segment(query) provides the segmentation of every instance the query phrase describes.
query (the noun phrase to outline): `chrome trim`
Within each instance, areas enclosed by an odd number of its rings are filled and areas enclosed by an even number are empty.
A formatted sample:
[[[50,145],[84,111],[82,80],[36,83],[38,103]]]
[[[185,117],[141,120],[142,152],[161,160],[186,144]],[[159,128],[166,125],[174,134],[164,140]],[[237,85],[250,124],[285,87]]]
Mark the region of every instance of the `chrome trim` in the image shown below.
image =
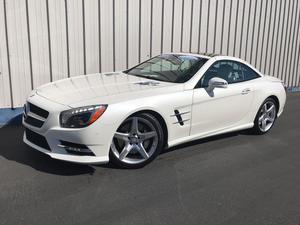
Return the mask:
[[[172,115],[169,115],[172,117],[186,114],[190,113],[190,111],[186,111],[188,112],[176,113]]]
[[[46,119],[42,117],[37,115],[38,114],[35,114],[30,111],[29,112],[28,111],[26,115],[38,120],[39,120],[43,122],[47,121],[46,120]]]
[[[57,145],[57,146],[62,148],[66,148],[67,146],[60,144]]]
[[[57,146],[66,150],[67,151],[71,151],[81,153],[91,153],[95,154],[88,148],[84,148],[76,147],[68,146],[60,144],[57,145]]]
[[[191,119],[187,119],[179,121],[172,123],[174,124],[178,124],[186,122],[190,120]]]

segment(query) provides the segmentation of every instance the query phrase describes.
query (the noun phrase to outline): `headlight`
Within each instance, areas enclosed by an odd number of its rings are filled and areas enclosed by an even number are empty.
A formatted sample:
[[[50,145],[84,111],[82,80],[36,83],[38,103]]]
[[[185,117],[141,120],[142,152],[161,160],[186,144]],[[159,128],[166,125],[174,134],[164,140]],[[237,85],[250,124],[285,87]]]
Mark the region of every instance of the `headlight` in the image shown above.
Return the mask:
[[[76,108],[68,110],[61,112],[60,117],[60,123],[62,127],[69,128],[82,128],[88,126],[97,120],[105,111],[107,107],[107,105],[95,105],[93,106],[88,106]]]

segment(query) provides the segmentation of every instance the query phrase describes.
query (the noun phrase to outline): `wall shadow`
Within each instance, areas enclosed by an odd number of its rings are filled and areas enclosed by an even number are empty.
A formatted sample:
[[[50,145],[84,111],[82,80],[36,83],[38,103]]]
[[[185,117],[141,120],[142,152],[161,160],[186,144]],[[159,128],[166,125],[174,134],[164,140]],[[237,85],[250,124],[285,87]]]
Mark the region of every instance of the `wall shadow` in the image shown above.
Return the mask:
[[[42,153],[35,150],[23,143],[23,127],[14,125],[14,123],[10,123],[0,129],[0,155],[8,160],[27,165],[39,171],[47,173],[65,176],[71,176],[75,175],[88,174],[92,175],[95,171],[94,167],[87,165],[83,165],[77,164],[56,160]],[[21,118],[16,118],[17,121]]]
[[[23,143],[23,135],[24,129],[20,126],[15,126],[16,122],[20,122],[20,117],[12,119],[15,120],[0,129],[0,155],[8,160],[27,165],[39,171],[47,173],[65,176],[71,176],[75,175],[88,174],[92,175],[95,171],[95,167],[110,169],[114,169],[118,170],[123,169],[111,163],[100,165],[95,165],[95,166],[76,164],[58,160],[53,159],[47,155],[35,150]],[[241,131],[223,134],[189,142],[173,147],[164,150],[160,153],[162,154],[183,149],[189,147],[206,143],[222,139],[224,139],[240,135],[251,135],[251,131],[245,130],[246,131]]]
[[[7,124],[4,126],[2,127],[6,128],[4,127],[16,126],[20,126],[22,123],[22,118],[23,114],[18,114],[18,115],[9,120]]]

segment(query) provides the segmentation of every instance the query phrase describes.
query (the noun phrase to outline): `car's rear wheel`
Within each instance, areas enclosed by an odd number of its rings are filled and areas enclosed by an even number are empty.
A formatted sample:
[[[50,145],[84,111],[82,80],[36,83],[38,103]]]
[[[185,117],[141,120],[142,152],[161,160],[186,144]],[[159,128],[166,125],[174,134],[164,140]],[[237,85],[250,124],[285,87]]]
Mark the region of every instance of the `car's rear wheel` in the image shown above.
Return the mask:
[[[113,138],[111,146],[110,155],[110,160],[119,166],[126,168],[139,168],[144,166],[149,163],[159,154],[162,149],[164,145],[163,140],[163,130],[159,122],[155,117],[150,114],[146,113],[134,115],[126,119],[120,126],[117,130]]]
[[[276,102],[271,98],[267,98],[261,106],[257,113],[254,123],[253,132],[257,134],[264,134],[268,132],[273,126],[275,122],[277,115],[277,110]]]

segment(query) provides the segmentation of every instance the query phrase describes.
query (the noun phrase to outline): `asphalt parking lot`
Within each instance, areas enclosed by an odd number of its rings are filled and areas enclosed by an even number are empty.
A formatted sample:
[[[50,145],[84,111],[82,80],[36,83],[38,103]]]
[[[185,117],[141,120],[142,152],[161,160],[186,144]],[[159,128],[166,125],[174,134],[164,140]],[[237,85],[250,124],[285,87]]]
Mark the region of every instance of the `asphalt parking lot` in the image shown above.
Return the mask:
[[[178,224],[182,225],[203,224],[207,225],[230,224],[296,225],[300,224],[300,93],[289,94],[287,104],[284,114],[278,120],[274,127],[266,136],[256,136],[243,132],[229,134],[190,143],[166,151],[147,167],[137,170],[128,170],[120,169],[109,166],[88,166],[72,164],[54,160],[26,146],[22,141],[22,127],[6,127],[0,129],[0,224],[6,225],[65,224],[123,224],[127,225],[136,224],[164,224],[169,225]]]

